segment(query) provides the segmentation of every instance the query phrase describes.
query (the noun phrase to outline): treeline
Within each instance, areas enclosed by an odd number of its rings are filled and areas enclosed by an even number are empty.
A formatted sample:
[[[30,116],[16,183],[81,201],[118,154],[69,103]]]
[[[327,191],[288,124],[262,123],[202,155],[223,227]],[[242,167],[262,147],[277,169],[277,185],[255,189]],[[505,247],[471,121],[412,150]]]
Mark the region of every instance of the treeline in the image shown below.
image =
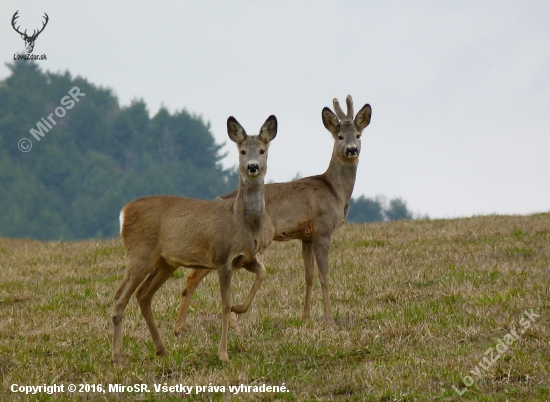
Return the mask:
[[[126,203],[141,196],[156,194],[167,194],[209,199],[231,192],[237,187],[238,175],[235,169],[222,169],[221,145],[216,143],[209,127],[202,119],[183,110],[171,113],[163,107],[152,118],[143,100],[137,100],[122,108],[112,90],[96,86],[81,77],[73,78],[69,72],[61,74],[42,71],[36,62],[19,61],[7,65],[12,74],[0,83],[0,237],[19,237],[49,240],[64,240],[111,237],[118,235],[118,213]],[[391,200],[387,207],[380,200],[361,197],[351,201],[348,222],[370,222],[383,220],[410,219],[412,215],[400,199]]]
[[[413,213],[407,207],[406,202],[399,198],[395,198],[386,203],[384,197],[368,198],[361,196],[357,199],[351,198],[347,221],[356,223],[367,222],[375,222],[413,219]]]
[[[172,113],[163,108],[150,119],[145,102],[138,100],[126,107],[121,107],[117,98],[110,89],[98,87],[79,77],[73,78],[68,72],[61,74],[42,72],[37,63],[19,61],[8,65],[12,74],[0,83],[0,236],[42,239],[75,239],[112,237],[118,234],[118,213],[123,205],[137,197],[153,194],[168,194],[210,199],[233,190],[237,187],[236,171],[223,169],[220,161],[224,155],[219,153],[222,145],[216,144],[208,124],[184,110]],[[75,85],[84,94],[72,108],[64,107],[65,115],[58,107],[69,104],[61,101]],[[17,146],[23,136],[32,142],[32,149],[23,153]],[[38,139],[28,132],[32,129],[40,132],[40,123],[53,127],[37,135]],[[19,144],[23,150],[28,149],[28,141]],[[52,114],[55,125],[47,118]]]

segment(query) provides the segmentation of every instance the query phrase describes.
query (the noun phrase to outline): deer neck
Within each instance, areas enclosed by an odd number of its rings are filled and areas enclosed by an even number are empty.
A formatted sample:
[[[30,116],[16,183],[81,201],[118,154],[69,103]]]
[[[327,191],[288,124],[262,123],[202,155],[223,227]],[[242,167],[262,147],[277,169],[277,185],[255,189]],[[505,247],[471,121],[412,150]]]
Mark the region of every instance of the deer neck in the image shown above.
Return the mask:
[[[234,211],[238,217],[242,217],[244,223],[247,228],[256,231],[260,230],[262,223],[265,206],[264,195],[264,185],[263,180],[248,180],[242,177],[239,180],[238,190],[234,206]]]
[[[351,162],[341,161],[334,153],[327,170],[325,176],[339,197],[347,203],[351,197],[353,191],[356,178],[356,174],[358,163],[358,158]]]

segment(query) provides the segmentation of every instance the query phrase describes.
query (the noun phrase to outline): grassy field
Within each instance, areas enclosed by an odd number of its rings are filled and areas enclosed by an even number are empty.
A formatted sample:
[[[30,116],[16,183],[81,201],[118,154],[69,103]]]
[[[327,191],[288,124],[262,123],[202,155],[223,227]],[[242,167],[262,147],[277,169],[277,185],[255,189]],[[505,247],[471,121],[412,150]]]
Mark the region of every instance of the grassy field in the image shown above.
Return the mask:
[[[304,287],[300,242],[276,243],[261,257],[269,273],[250,312],[240,317],[240,332],[229,331],[229,363],[218,362],[216,355],[221,329],[221,310],[217,275],[209,275],[195,293],[185,335],[179,339],[172,334],[187,270],[180,269],[157,294],[152,305],[170,355],[164,359],[156,356],[145,324],[134,297],[126,310],[124,348],[126,368],[119,371],[110,364],[112,298],[126,271],[120,239],[69,243],[0,239],[0,371],[2,400],[182,400],[182,392],[154,393],[154,384],[197,386],[184,400],[356,400],[361,401],[550,400],[550,213],[527,216],[493,216],[448,220],[428,220],[344,226],[336,232],[331,249],[331,298],[338,329],[325,329],[322,319],[322,300],[318,280],[314,287],[311,324],[300,324]],[[107,391],[108,384],[146,384],[151,393],[66,392],[68,384],[102,384]],[[10,392],[11,386],[65,384],[64,393],[28,395]],[[252,274],[240,270],[233,278],[234,302],[242,300],[253,280]],[[229,386],[285,386],[290,392],[230,393]],[[225,387],[225,392],[209,392],[209,386]]]

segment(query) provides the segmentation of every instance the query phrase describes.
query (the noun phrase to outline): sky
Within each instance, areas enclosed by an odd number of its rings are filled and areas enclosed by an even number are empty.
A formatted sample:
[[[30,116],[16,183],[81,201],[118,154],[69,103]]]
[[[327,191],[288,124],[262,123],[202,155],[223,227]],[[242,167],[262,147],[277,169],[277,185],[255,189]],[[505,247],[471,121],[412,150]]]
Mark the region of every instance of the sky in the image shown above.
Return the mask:
[[[356,112],[368,102],[373,110],[371,123],[364,131],[354,196],[402,197],[413,212],[435,218],[447,218],[485,214],[526,214],[550,210],[550,1],[291,1],[77,1],[2,1],[0,12],[0,81],[10,75],[5,63],[24,50],[23,41],[9,24],[15,11],[19,10],[21,28],[40,28],[46,11],[50,22],[37,39],[33,54],[47,54],[47,60],[38,62],[44,70],[82,76],[95,85],[111,88],[123,106],[135,99],[144,99],[152,116],[164,105],[170,112],[185,109],[209,122],[217,143],[226,143],[224,167],[236,166],[238,158],[236,147],[227,139],[226,120],[232,114],[250,134],[256,134],[268,115],[277,115],[279,133],[271,145],[266,180],[279,182],[322,173],[327,169],[332,152],[333,138],[323,125],[320,111],[337,97],[343,105],[347,94],[353,97]]]

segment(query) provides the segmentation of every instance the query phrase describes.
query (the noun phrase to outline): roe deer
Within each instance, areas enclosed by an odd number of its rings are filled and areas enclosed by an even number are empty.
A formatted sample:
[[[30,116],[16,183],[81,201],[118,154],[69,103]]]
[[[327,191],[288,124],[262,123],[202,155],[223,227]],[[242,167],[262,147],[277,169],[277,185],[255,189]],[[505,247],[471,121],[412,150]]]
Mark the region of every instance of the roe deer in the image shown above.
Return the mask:
[[[123,366],[122,347],[123,330],[122,325],[123,313],[132,295],[137,289],[136,298],[152,338],[157,356],[168,354],[158,330],[152,312],[151,302],[155,293],[180,266],[206,271],[217,270],[220,284],[223,316],[222,333],[217,356],[222,360],[228,360],[227,343],[227,333],[231,310],[231,283],[232,269],[244,268],[257,275],[247,300],[249,306],[266,274],[264,266],[254,257],[272,242],[273,232],[269,216],[265,213],[264,190],[264,179],[267,167],[268,146],[277,134],[277,119],[271,115],[262,126],[259,135],[249,137],[235,118],[229,117],[227,121],[228,136],[237,144],[239,152],[239,183],[236,197],[226,200],[210,201],[171,196],[151,196],[138,199],[126,205],[120,215],[122,240],[126,251],[127,266],[126,276],[114,297],[113,321],[114,327],[112,355],[113,361],[117,366]],[[245,304],[237,306],[237,311],[248,308]]]
[[[350,198],[354,187],[361,145],[362,130],[370,124],[372,110],[369,104],[365,104],[354,118],[352,98],[349,94],[346,99],[347,107],[347,115],[343,112],[337,99],[332,100],[336,115],[326,106],[322,111],[322,120],[324,125],[334,136],[334,144],[332,156],[328,169],[324,174],[300,179],[293,182],[266,184],[265,189],[266,208],[275,230],[273,239],[277,241],[285,241],[297,239],[302,241],[302,252],[305,268],[306,292],[302,321],[310,320],[310,310],[311,294],[314,278],[314,259],[317,263],[324,302],[324,320],[330,327],[335,325],[331,310],[329,291],[329,249],[334,231],[346,221]],[[208,271],[193,271],[188,274],[186,288],[182,291],[183,299],[175,326],[175,332],[178,336],[184,329],[188,309],[192,294],[202,279],[207,275]],[[220,199],[231,199],[237,196],[234,192]],[[234,313],[239,314],[242,312],[234,309]]]

